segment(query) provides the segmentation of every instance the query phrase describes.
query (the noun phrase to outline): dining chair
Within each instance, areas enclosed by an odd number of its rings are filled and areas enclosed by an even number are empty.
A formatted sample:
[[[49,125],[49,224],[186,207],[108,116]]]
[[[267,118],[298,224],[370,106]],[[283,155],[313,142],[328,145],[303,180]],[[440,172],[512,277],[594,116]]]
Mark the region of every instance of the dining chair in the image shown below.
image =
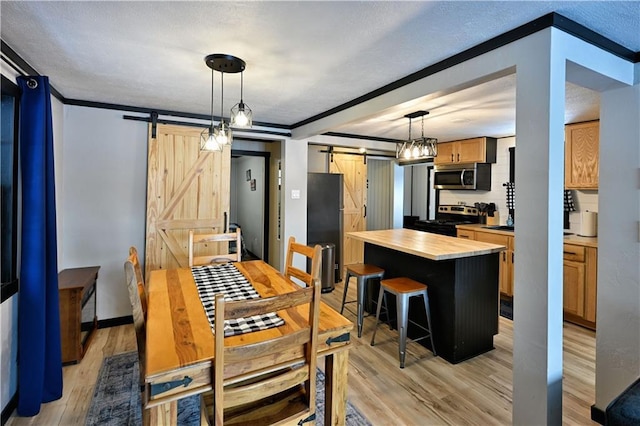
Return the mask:
[[[142,393],[142,406],[144,407],[146,399],[144,394],[145,372],[146,325],[145,327],[146,317],[146,291],[143,284],[138,280],[132,255],[130,255],[124,263],[124,270],[133,316],[137,347],[139,365],[140,379],[140,389]],[[142,412],[144,417],[146,414],[143,407]]]
[[[206,265],[214,263],[231,262],[240,262],[242,257],[241,242],[242,238],[241,234],[241,230],[238,226],[234,232],[220,233],[209,233],[197,234],[192,230],[189,231],[189,266]],[[210,248],[213,246],[217,247],[215,252],[219,254],[196,255],[195,245],[205,244]],[[236,253],[229,253],[229,242],[235,242]],[[215,251],[210,249],[209,252]]]
[[[312,422],[315,418],[316,377],[320,296],[321,283],[317,279],[313,285],[288,293],[266,298],[237,301],[226,301],[221,293],[215,297],[215,318],[214,322],[215,350],[213,377],[214,388],[213,393],[204,394],[202,399],[210,424],[218,425],[249,424],[253,425],[290,424]],[[299,315],[305,319],[298,330],[286,324],[282,328],[282,333],[268,340],[254,341],[248,333],[240,344],[231,346],[224,335],[224,322],[228,320],[280,311],[308,304],[308,315]]]
[[[296,242],[294,237],[290,236],[288,242],[288,247],[284,275],[288,278],[298,280],[309,286],[317,279],[320,283],[320,273],[321,269],[322,253],[320,245],[316,245],[312,247],[302,244]],[[297,258],[296,254],[303,256],[311,262],[310,272],[307,272],[294,266],[294,257]]]
[[[144,279],[144,277],[139,260],[138,252],[136,246],[131,246],[129,249],[129,256],[128,260],[130,260],[133,264],[136,277],[138,283],[141,283],[145,290],[147,289]],[[144,304],[146,305],[146,300]],[[146,306],[145,309],[146,311]]]

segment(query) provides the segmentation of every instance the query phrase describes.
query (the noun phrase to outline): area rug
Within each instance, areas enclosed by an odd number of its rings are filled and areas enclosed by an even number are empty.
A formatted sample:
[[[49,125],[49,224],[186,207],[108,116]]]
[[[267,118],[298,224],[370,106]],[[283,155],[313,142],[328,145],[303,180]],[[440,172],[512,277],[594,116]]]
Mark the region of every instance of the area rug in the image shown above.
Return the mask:
[[[86,419],[86,426],[108,426],[141,425],[141,404],[139,388],[139,376],[137,352],[129,352],[105,358],[100,371]],[[178,425],[183,426],[200,425],[199,399],[197,396],[178,400]],[[324,374],[318,369],[317,374],[317,388],[316,397],[317,401],[316,424],[324,424],[324,407],[325,397],[324,393],[325,379]],[[346,424],[356,426],[372,424],[347,400]]]

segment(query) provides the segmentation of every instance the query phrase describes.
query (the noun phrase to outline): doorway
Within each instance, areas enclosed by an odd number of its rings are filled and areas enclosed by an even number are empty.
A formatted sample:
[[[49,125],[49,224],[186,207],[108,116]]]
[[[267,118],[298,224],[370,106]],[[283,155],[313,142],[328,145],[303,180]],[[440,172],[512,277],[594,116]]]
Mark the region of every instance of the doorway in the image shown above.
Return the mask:
[[[229,222],[230,227],[236,226],[241,228],[242,236],[242,241],[243,260],[259,259],[269,262],[269,228],[268,224],[269,212],[270,182],[268,170],[270,152],[265,152],[238,150],[232,150],[231,155],[230,209]]]

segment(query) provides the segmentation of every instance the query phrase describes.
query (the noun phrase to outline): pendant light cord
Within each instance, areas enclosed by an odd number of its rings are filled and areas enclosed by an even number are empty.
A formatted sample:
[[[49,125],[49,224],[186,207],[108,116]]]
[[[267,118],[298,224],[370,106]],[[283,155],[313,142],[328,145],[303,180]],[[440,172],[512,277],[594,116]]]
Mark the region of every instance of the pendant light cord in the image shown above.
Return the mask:
[[[221,115],[220,119],[221,123],[223,122],[224,104],[224,73],[223,71],[219,71],[221,72]]]
[[[211,117],[211,128],[215,127],[214,126],[213,121],[214,123],[214,114],[213,110],[214,106],[214,71],[212,67],[211,69],[211,101],[210,105]]]

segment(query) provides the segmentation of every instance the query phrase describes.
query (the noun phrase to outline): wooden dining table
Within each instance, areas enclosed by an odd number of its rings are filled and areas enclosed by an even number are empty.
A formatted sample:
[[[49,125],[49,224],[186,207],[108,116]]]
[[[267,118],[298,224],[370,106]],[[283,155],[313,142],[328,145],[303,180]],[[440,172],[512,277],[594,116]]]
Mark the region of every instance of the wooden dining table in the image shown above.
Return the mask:
[[[187,268],[151,271],[148,281],[148,304],[146,327],[145,387],[143,401],[145,423],[156,425],[175,425],[177,420],[177,400],[213,390],[214,336],[196,287],[191,269]],[[320,306],[318,357],[325,357],[325,425],[345,425],[347,391],[348,359],[352,322],[324,303]],[[298,287],[274,268],[262,260],[233,263],[263,298],[293,291]],[[277,312],[286,323],[278,327],[227,337],[229,343],[268,340],[296,330],[302,327],[309,310],[302,307]]]

